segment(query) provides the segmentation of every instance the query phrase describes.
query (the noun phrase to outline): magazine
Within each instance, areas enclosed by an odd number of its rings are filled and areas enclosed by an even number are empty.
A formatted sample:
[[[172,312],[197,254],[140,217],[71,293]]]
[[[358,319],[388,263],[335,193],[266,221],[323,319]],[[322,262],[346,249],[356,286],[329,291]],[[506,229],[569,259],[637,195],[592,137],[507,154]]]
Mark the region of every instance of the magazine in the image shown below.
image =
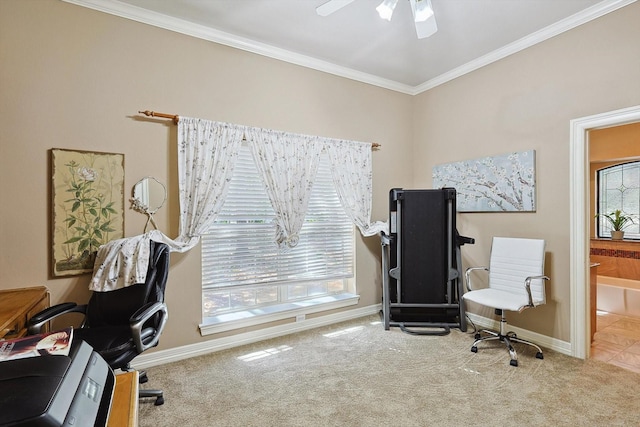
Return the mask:
[[[0,340],[0,361],[12,360],[43,355],[63,355],[68,356],[70,350],[73,334],[73,328],[69,327],[62,330],[33,335],[15,339],[4,340]]]

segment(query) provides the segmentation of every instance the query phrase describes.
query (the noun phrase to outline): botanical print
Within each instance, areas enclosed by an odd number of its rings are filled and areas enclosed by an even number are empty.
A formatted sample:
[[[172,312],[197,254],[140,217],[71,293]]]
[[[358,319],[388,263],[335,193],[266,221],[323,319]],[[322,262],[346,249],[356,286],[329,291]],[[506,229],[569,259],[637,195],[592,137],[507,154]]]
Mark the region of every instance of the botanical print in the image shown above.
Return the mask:
[[[52,167],[52,264],[53,276],[67,276],[91,272],[98,247],[112,240],[124,237],[124,155],[120,154],[51,149]]]
[[[433,170],[433,188],[451,187],[455,188],[457,193],[457,210],[461,212],[522,211],[535,211],[535,150],[520,152],[514,152],[502,155],[439,165],[435,166]]]

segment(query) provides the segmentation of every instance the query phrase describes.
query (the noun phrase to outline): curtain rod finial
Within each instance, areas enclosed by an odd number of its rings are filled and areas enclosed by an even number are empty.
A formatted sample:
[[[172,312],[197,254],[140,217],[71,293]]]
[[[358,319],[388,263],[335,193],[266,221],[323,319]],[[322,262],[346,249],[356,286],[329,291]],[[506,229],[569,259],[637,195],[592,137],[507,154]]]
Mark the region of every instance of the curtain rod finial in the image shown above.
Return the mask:
[[[148,117],[153,117],[168,118],[173,120],[175,124],[178,124],[179,120],[179,116],[177,115],[162,113],[160,113],[148,110],[143,110],[145,111],[138,111],[138,113],[146,115]]]

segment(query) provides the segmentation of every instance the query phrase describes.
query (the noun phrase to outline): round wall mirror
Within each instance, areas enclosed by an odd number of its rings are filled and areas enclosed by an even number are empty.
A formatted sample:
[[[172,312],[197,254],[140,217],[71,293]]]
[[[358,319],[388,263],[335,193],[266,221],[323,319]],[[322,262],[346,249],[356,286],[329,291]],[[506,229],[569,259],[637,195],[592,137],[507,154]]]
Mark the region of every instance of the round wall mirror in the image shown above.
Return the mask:
[[[166,198],[166,187],[159,181],[153,177],[145,177],[136,183],[133,188],[133,196],[132,200],[133,208],[138,211],[149,215],[153,214],[164,205]]]

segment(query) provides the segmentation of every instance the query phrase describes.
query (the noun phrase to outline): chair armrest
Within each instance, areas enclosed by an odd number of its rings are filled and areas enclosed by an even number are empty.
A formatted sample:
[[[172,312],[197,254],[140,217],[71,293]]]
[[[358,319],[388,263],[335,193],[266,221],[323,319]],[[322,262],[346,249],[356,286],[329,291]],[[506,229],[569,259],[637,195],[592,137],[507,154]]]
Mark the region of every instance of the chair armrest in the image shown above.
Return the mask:
[[[133,314],[130,319],[130,326],[133,338],[138,352],[141,353],[157,344],[168,317],[168,312],[166,304],[158,302],[152,302],[154,303],[149,303],[142,307]],[[143,331],[144,324],[156,314],[160,315],[160,319],[157,328],[154,328],[151,341],[145,342],[149,336],[149,331],[147,330]]]
[[[466,286],[468,291],[472,291],[471,280],[470,273],[477,270],[482,270],[488,272],[489,272],[489,268],[487,267],[470,267],[465,270],[465,276]]]
[[[531,281],[537,279],[550,280],[550,278],[544,275],[539,275],[541,276],[530,276],[525,279],[525,288],[527,292],[529,301],[529,307],[534,307],[531,291],[530,286]]]
[[[47,308],[37,313],[28,320],[28,334],[32,335],[37,334],[42,332],[42,327],[55,318],[64,314],[73,313],[81,313],[86,315],[87,305],[81,305],[71,302],[64,303],[61,303]]]

